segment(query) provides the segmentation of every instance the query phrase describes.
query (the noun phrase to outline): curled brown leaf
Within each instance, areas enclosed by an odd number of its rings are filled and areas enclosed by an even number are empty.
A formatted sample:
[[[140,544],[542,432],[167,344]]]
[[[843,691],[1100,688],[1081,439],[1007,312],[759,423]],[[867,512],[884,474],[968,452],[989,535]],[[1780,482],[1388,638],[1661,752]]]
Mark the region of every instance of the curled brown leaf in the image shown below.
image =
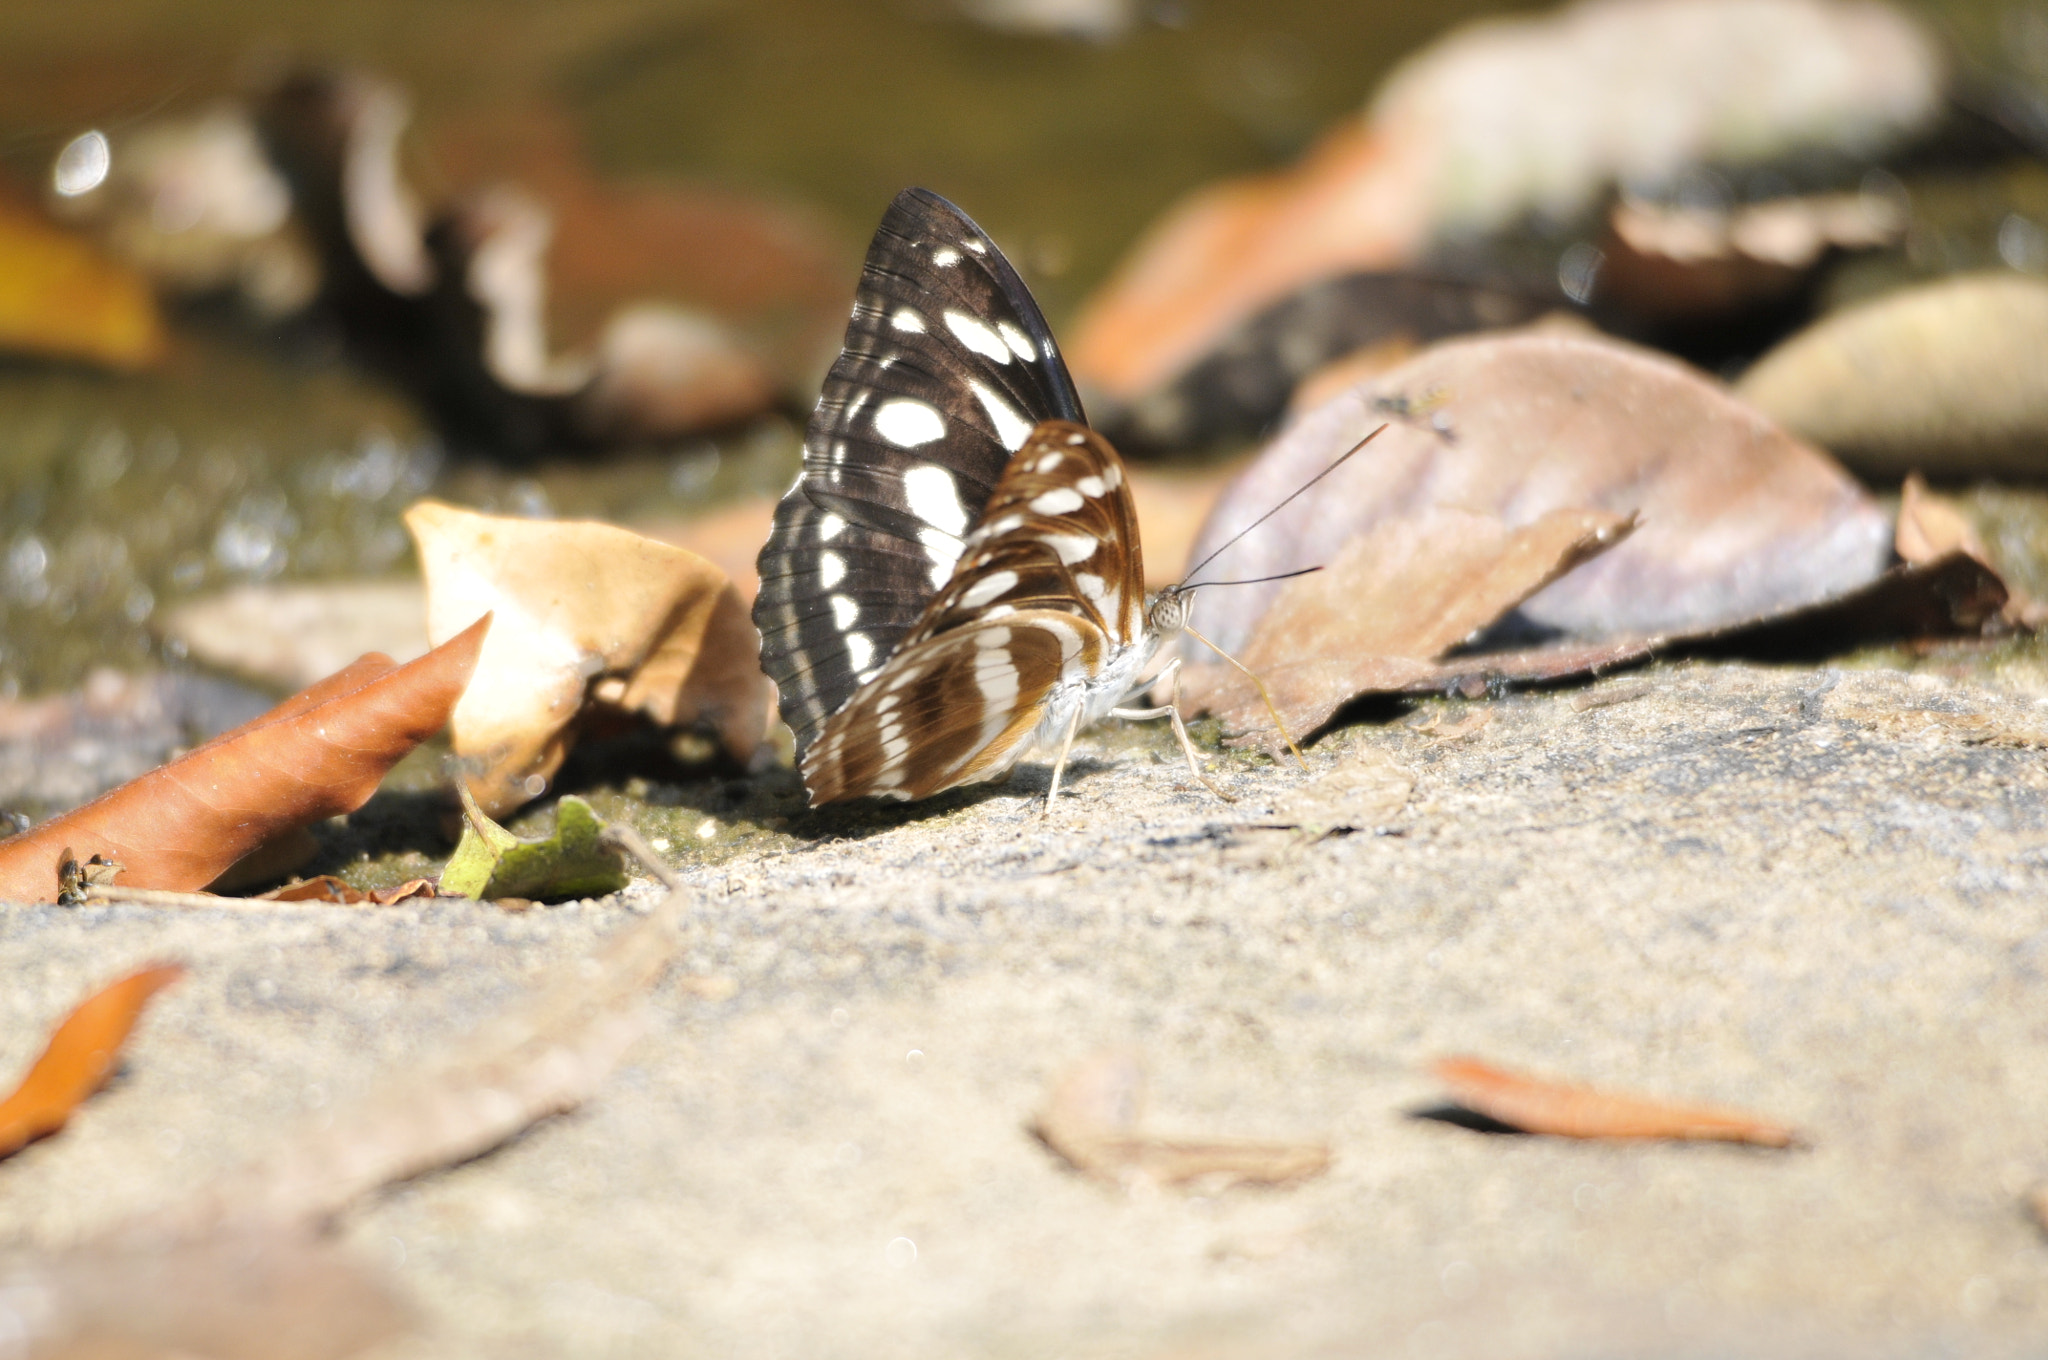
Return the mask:
[[[400,667],[379,655],[368,656],[254,719],[90,803],[0,843],[0,900],[54,901],[59,860],[65,847],[75,847],[81,860],[97,853],[126,865],[123,886],[189,891],[205,887],[241,858],[278,833],[354,809],[368,799],[391,767],[424,740],[445,726],[477,663],[489,622],[480,619],[422,658]]]

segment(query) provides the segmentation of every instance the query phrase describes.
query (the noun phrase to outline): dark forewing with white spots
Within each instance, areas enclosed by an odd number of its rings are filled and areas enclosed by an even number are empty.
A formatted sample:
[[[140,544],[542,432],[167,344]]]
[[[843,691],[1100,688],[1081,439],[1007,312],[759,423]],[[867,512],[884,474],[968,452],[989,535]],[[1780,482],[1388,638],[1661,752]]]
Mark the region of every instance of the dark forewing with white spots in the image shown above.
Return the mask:
[[[1070,377],[1042,316],[1016,273],[984,233],[953,205],[923,189],[909,189],[893,201],[869,249],[841,354],[831,369],[806,434],[803,473],[781,503],[759,561],[761,588],[753,614],[763,638],[762,665],[780,689],[783,715],[805,753],[825,723],[879,670],[953,572],[966,538],[1012,458],[1041,420],[1084,420]]]

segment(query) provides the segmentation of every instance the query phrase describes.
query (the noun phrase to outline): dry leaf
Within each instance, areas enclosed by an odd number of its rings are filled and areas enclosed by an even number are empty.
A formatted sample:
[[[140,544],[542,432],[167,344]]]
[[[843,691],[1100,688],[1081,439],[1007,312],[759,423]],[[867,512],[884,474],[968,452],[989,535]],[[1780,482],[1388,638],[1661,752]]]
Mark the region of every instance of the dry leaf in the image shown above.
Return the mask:
[[[418,1320],[383,1281],[340,1248],[303,1231],[261,1227],[194,1241],[100,1240],[60,1252],[0,1261],[0,1297],[35,1300],[37,1306],[11,1312],[10,1353],[25,1360],[169,1360],[186,1357],[210,1360],[343,1360],[411,1330]]]
[[[1220,556],[1212,570],[1233,577],[1254,577],[1332,563],[1346,542],[1384,522],[1436,507],[1496,515],[1513,530],[1560,509],[1638,516],[1641,526],[1623,544],[1560,579],[1519,607],[1532,632],[1576,640],[1704,632],[1830,599],[1874,580],[1889,563],[1891,528],[1880,506],[1824,454],[1788,436],[1707,377],[1662,356],[1611,341],[1547,334],[1513,334],[1449,342],[1306,415],[1270,445],[1220,502],[1194,551],[1207,554],[1310,479],[1375,428],[1391,422],[1369,447]],[[1281,584],[1208,592],[1195,605],[1193,623],[1226,650],[1240,651]]]
[[[588,522],[551,522],[487,516],[424,500],[405,513],[426,576],[429,638],[444,638],[489,610],[499,619],[483,649],[476,676],[453,713],[452,736],[455,753],[476,764],[468,783],[486,812],[496,815],[540,795],[573,741],[575,722],[593,702],[645,716],[662,725],[707,724],[736,761],[750,758],[765,735],[770,688],[759,668],[759,637],[737,592],[716,567],[692,553],[611,526]]]
[[[145,968],[110,984],[76,1007],[55,1029],[44,1050],[17,1088],[0,1105],[0,1157],[9,1156],[31,1142],[62,1129],[75,1109],[100,1087],[118,1063],[120,1051],[145,1006],[156,993],[185,975],[183,965],[165,964]]]
[[[147,282],[131,269],[102,257],[83,239],[8,208],[0,207],[0,351],[86,361],[121,370],[145,367],[161,358],[166,344],[163,325]]]
[[[1327,1144],[1167,1137],[1143,1133],[1137,1127],[1143,1111],[1145,1075],[1140,1063],[1132,1054],[1109,1051],[1078,1064],[1057,1080],[1046,1107],[1033,1126],[1033,1132],[1079,1172],[1117,1184],[1201,1185],[1216,1188],[1243,1183],[1280,1185],[1322,1173],[1330,1162]]]
[[[320,875],[311,879],[296,881],[257,895],[256,900],[291,902],[310,901],[341,905],[390,905],[418,898],[431,898],[438,895],[435,882],[427,879],[413,879],[386,889],[359,889],[332,875]]]
[[[1738,393],[1788,428],[1826,447],[1858,472],[1873,478],[1898,478],[1919,469],[1942,481],[1976,476],[2038,478],[2048,469],[2048,382],[2043,381],[2041,355],[2048,350],[2048,282],[2011,272],[1954,277],[1901,290],[1829,315],[1759,358],[1738,382]]]
[[[1915,472],[1904,481],[1895,536],[1895,550],[1906,563],[1925,566],[1954,554],[1962,554],[1997,572],[1997,566],[1984,543],[1958,505],[1932,492],[1919,474]],[[2008,598],[2000,613],[2006,624],[2033,629],[2048,619],[2048,605],[2034,599],[2007,581]]]
[[[413,748],[445,726],[477,663],[488,621],[477,620],[431,653],[403,667],[372,654],[256,719],[81,807],[0,843],[0,900],[52,901],[60,853],[68,846],[126,864],[125,886],[189,891],[203,888],[248,853],[285,830],[352,810],[371,797],[385,773]]]
[[[1622,541],[1634,526],[1628,517],[1596,511],[1556,510],[1521,528],[1510,529],[1490,515],[1430,508],[1376,525],[1345,545],[1326,570],[1288,581],[1240,652],[1240,660],[1263,681],[1289,730],[1303,736],[1320,728],[1344,705],[1361,694],[1410,687],[1440,674],[1437,659],[1487,628],[1553,580]],[[1241,671],[1212,664],[1193,669],[1182,688],[1191,705],[1215,711],[1234,732],[1270,727],[1263,699]]]
[[[1503,1070],[1473,1058],[1442,1059],[1432,1065],[1433,1072],[1450,1087],[1458,1102],[1474,1112],[1525,1132],[1583,1139],[1639,1139],[1734,1142],[1781,1148],[1800,1144],[1800,1137],[1790,1128],[1737,1111],[1679,1105],[1526,1076]]]
[[[1483,20],[1463,26],[1406,61],[1389,76],[1365,118],[1345,118],[1290,169],[1201,189],[1158,221],[1089,304],[1064,349],[1078,380],[1126,403],[1177,378],[1246,319],[1308,285],[1349,273],[1413,265],[1439,240],[1469,240],[1538,218],[1564,224],[1591,216],[1616,181],[1673,185],[1690,166],[1757,167],[1817,147],[1866,158],[1917,136],[1942,112],[1945,61],[1935,40],[1896,8],[1796,0],[1731,6],[1707,0],[1648,0],[1639,4],[1581,3],[1544,14]]]

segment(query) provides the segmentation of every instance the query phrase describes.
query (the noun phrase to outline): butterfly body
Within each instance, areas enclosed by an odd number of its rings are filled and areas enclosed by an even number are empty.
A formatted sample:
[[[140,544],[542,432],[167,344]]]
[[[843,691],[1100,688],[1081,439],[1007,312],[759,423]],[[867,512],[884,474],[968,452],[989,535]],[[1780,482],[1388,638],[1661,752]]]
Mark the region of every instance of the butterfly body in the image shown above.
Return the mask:
[[[1032,751],[1054,751],[1075,732],[1102,720],[1133,692],[1164,639],[1144,590],[1135,518],[1120,459],[1101,437],[1075,423],[1041,422],[1013,456],[948,578],[882,668],[831,717],[803,756],[803,772],[814,804],[863,793],[906,800],[1001,776]]]
[[[1003,775],[1031,750],[1056,750],[1055,777],[1075,732],[1111,714],[1136,689],[1164,639],[1186,620],[1186,591],[1147,598],[1134,508],[1122,461],[1104,438],[1089,429],[1057,346],[1028,291],[991,240],[945,199],[913,188],[892,203],[870,247],[845,340],[806,433],[804,471],[781,503],[760,561],[762,588],[755,607],[764,668],[777,683],[812,805],[861,796],[912,799]]]

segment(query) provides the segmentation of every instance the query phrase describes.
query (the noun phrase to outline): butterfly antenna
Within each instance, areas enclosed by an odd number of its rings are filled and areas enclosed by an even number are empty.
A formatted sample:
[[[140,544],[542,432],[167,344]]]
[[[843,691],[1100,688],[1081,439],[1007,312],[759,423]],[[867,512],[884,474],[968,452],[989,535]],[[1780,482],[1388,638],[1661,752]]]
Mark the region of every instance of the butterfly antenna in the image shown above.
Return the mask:
[[[1264,577],[1201,583],[1197,585],[1184,585],[1178,588],[1182,590],[1206,589],[1214,587],[1256,584],[1291,579],[1324,570],[1325,565],[1317,565]]]
[[[1342,455],[1213,551],[1191,570],[1184,579],[1191,579],[1223,552],[1348,461],[1388,427],[1387,423],[1382,423]]]
[[[1193,628],[1184,626],[1182,630],[1200,642],[1251,680],[1273,719],[1278,730],[1304,772],[1308,769],[1305,757],[1289,732],[1263,681],[1255,673]]]

